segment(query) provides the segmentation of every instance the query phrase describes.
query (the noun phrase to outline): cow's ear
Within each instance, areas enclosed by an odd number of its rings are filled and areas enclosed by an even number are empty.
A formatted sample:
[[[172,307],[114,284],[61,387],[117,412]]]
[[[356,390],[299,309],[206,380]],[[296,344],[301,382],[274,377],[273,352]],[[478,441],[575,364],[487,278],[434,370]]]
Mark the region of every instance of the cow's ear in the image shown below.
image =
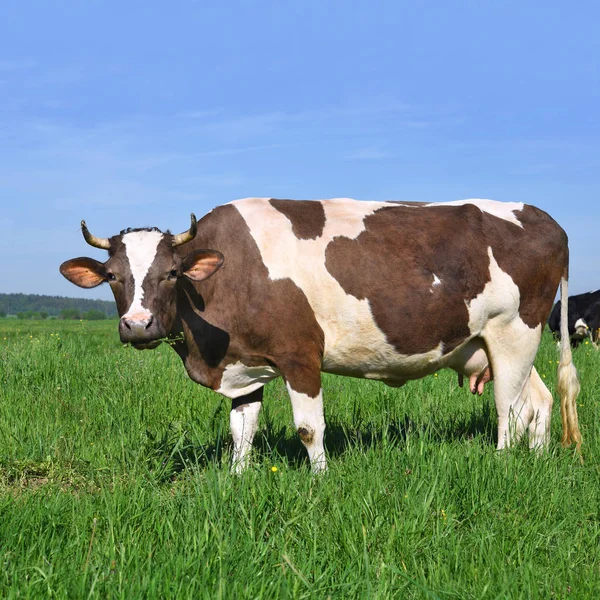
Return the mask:
[[[183,274],[190,280],[198,282],[203,280],[209,277],[217,271],[222,265],[224,261],[224,257],[220,252],[213,250],[206,250],[202,249],[193,251],[184,258],[183,263]]]
[[[85,288],[92,288],[98,286],[106,280],[106,270],[104,264],[91,258],[83,257],[68,260],[61,264],[60,271],[63,276],[71,282],[80,287]]]

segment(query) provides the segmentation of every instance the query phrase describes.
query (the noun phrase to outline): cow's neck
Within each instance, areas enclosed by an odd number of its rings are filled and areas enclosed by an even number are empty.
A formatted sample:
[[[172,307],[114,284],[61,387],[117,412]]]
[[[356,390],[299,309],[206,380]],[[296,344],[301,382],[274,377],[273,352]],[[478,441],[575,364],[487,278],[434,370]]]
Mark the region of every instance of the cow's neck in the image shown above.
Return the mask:
[[[209,323],[204,317],[206,302],[208,298],[198,293],[190,283],[186,282],[178,288],[177,307],[177,315],[171,331],[172,336],[179,337],[183,331],[183,339],[176,342],[173,346],[183,361],[190,377],[195,381],[207,387],[213,388],[218,387],[223,369],[222,363],[229,347],[230,337],[226,331]]]

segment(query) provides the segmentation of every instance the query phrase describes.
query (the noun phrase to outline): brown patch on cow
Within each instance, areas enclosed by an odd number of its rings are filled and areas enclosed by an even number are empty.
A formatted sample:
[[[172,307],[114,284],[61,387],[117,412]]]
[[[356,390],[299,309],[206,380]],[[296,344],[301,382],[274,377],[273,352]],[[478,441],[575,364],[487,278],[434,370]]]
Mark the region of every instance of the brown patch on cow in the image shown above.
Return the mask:
[[[568,267],[568,239],[566,233],[547,213],[533,206],[525,205],[522,211],[515,212],[515,216],[523,224],[523,228],[515,227],[507,227],[488,218],[487,226],[495,232],[496,239],[493,246],[494,256],[500,268],[511,276],[520,291],[520,304],[519,313],[522,319],[531,329],[545,323],[548,319],[564,269]]]
[[[356,239],[340,237],[333,240],[326,249],[326,267],[346,292],[360,299],[368,299],[375,322],[398,352],[409,355],[431,351],[442,341],[444,353],[448,353],[470,336],[468,325],[468,303],[480,294],[490,279],[488,248],[490,247],[500,268],[513,278],[521,293],[520,316],[528,326],[533,328],[547,320],[568,253],[566,236],[560,227],[543,211],[527,205],[516,214],[523,227],[484,212],[472,204],[460,206],[435,206],[415,208],[404,206],[385,207],[364,219],[365,229]],[[433,287],[434,274],[442,283]]]
[[[291,279],[270,280],[259,250],[243,218],[234,205],[225,205],[215,209],[199,221],[197,238],[177,251],[184,255],[200,248],[209,248],[221,252],[225,258],[223,267],[207,280],[195,283],[180,277],[177,284],[177,318],[173,333],[184,330],[186,341],[175,345],[191,378],[212,389],[219,389],[224,366],[241,360],[248,366],[270,365],[278,369],[294,390],[312,397],[317,396],[320,390],[320,370],[324,344],[324,335],[303,291]]]
[[[444,354],[453,350],[470,335],[468,325],[469,317],[466,302],[480,294],[490,279],[487,243],[483,238],[481,223],[481,211],[475,207],[467,205],[447,210],[431,207],[392,206],[382,208],[364,219],[365,230],[355,239],[340,237],[334,239],[326,248],[326,268],[348,294],[368,300],[375,322],[385,335],[388,342],[401,354],[410,355],[424,353],[435,349],[442,341]],[[434,276],[442,282],[434,287]]]
[[[295,236],[299,239],[316,239],[322,235],[326,220],[324,208],[322,203],[318,201],[286,200],[271,199],[269,202],[274,208],[286,216],[292,225],[292,230]]]
[[[304,444],[308,445],[312,444],[314,436],[314,431],[307,429],[309,428],[303,427],[299,427],[297,430],[299,436],[304,443]]]

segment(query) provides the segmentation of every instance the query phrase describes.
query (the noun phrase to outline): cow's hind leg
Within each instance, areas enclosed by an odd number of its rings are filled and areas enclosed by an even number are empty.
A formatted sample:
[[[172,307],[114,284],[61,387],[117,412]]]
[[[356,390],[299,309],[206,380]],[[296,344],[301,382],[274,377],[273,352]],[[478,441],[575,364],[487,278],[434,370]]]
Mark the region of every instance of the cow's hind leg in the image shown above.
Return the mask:
[[[529,426],[529,447],[533,449],[548,449],[550,438],[550,434],[551,412],[554,398],[533,366],[530,379],[530,394],[533,413],[533,417]]]
[[[286,380],[286,385],[290,396],[293,412],[294,422],[299,436],[308,453],[312,469],[316,473],[326,469],[326,460],[323,440],[324,438],[325,425],[323,407],[322,389],[320,387],[320,372],[318,378],[318,387],[312,386],[315,392],[311,393],[309,389],[302,385],[309,393],[295,390],[294,381]]]
[[[531,385],[530,381],[534,359],[540,342],[541,328],[531,329],[519,319],[508,324],[502,323],[495,327],[491,323],[484,335],[492,365],[494,376],[494,391],[498,420],[498,450],[508,446],[519,440],[534,418],[534,407],[532,402]]]
[[[249,394],[232,400],[232,408],[230,414],[230,425],[234,447],[232,464],[232,468],[235,473],[241,473],[247,466],[254,436],[257,430],[259,413],[262,403],[263,389],[262,387]]]

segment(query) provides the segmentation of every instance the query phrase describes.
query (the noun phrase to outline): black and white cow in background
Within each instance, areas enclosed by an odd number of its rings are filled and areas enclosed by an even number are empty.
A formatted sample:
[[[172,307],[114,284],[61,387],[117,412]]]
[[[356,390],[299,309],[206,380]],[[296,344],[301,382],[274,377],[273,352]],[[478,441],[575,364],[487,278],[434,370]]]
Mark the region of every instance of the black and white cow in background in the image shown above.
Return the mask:
[[[506,447],[528,430],[531,448],[548,446],[553,397],[532,365],[559,285],[563,304],[567,297],[568,247],[566,233],[548,214],[530,205],[482,200],[468,200],[438,204],[355,201],[350,199],[307,201],[248,198],[217,207],[179,236],[156,229],[128,229],[108,239],[92,236],[82,221],[83,236],[90,245],[108,250],[107,262],[82,257],[63,262],[60,272],[72,282],[87,289],[108,281],[114,294],[120,318],[120,339],[140,349],[154,348],[166,337],[178,337],[173,344],[191,379],[233,400],[230,419],[234,448],[234,469],[243,470],[257,426],[264,384],[283,376],[291,399],[295,425],[315,471],[326,468],[321,372],[379,380],[396,387],[448,367],[469,378],[471,391],[477,392],[492,378],[498,419],[498,448]],[[566,303],[558,380],[563,426],[563,443],[581,444],[575,400],[580,389],[566,330]]]
[[[568,297],[568,330],[571,343],[574,347],[578,346],[583,340],[589,338],[593,345],[597,345],[600,329],[600,290],[595,291],[572,296]],[[561,337],[561,301],[559,300],[554,307],[550,315],[548,322],[550,329],[559,341]]]

